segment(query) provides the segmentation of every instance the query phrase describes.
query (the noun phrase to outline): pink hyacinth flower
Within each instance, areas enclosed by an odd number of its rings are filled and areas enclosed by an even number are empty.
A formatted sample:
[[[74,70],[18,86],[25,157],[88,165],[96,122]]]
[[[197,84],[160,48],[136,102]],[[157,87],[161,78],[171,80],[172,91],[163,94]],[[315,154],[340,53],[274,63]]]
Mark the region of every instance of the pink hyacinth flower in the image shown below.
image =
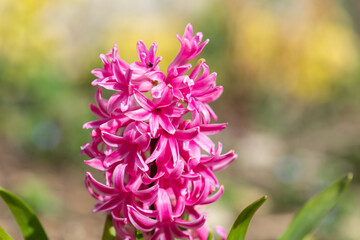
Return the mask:
[[[96,180],[90,172],[86,173],[85,184],[90,195],[97,200],[93,212],[105,212],[111,216],[113,225],[116,231],[117,239],[134,240],[139,231],[146,240],[196,239],[206,240],[210,231],[205,227],[206,216],[200,212],[199,206],[210,204],[218,200],[224,192],[224,187],[220,185],[214,173],[225,168],[235,160],[237,156],[232,150],[222,154],[222,143],[215,144],[209,136],[224,130],[228,124],[210,122],[218,117],[208,104],[217,99],[222,94],[222,86],[216,86],[216,73],[212,73],[202,58],[194,68],[188,61],[197,58],[209,40],[202,41],[202,33],[193,34],[192,26],[188,23],[183,37],[177,36],[181,44],[179,53],[171,63],[166,73],[160,70],[161,57],[156,56],[157,44],[153,43],[148,50],[143,41],[137,42],[137,50],[139,61],[129,64],[120,58],[116,45],[106,54],[99,55],[104,66],[91,72],[97,77],[91,84],[98,87],[95,96],[95,104],[90,104],[90,109],[97,118],[83,125],[87,129],[91,129],[91,141],[81,147],[82,153],[87,155],[90,159],[84,161],[87,165],[103,173],[103,181]],[[113,93],[108,99],[102,96],[103,88]],[[222,238],[226,238],[224,231],[220,231]]]

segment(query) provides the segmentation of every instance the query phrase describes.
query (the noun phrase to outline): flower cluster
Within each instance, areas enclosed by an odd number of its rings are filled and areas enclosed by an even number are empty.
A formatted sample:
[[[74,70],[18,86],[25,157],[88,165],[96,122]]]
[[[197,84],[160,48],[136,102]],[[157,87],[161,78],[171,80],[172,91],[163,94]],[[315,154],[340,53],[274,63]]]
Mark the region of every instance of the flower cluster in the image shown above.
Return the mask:
[[[91,159],[84,162],[90,166],[105,173],[105,184],[95,180],[91,173],[87,171],[85,183],[90,194],[98,201],[94,208],[94,212],[104,211],[110,214],[119,239],[135,239],[136,229],[142,233],[145,239],[207,239],[208,231],[204,225],[206,217],[198,211],[198,206],[214,202],[221,196],[224,190],[213,173],[228,166],[237,157],[232,150],[222,155],[222,146],[220,142],[216,146],[208,136],[219,132],[225,128],[227,124],[209,123],[218,118],[208,104],[216,99],[221,95],[223,88],[216,85],[216,73],[211,73],[204,59],[199,60],[195,67],[187,63],[199,55],[209,40],[202,41],[202,33],[193,34],[192,26],[188,24],[182,37],[177,35],[181,45],[179,53],[169,66],[166,74],[159,70],[162,57],[156,57],[157,44],[153,43],[149,50],[141,40],[137,45],[139,61],[129,64],[119,57],[117,46],[106,54],[99,55],[105,67],[91,71],[98,78],[91,83],[98,87],[95,97],[96,105],[90,104],[91,110],[99,119],[84,124],[84,128],[91,128],[91,142],[82,146],[82,152],[88,155]],[[114,94],[107,99],[102,97],[102,89],[113,90]]]

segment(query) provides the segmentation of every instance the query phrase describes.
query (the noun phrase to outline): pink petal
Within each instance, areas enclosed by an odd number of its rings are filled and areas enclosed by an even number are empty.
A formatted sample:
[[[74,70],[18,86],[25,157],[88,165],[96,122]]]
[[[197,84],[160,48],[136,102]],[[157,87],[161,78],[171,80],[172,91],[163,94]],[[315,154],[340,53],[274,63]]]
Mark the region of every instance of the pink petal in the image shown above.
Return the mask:
[[[96,204],[94,210],[93,208],[93,212],[107,211],[111,210],[115,208],[122,202],[121,198],[115,197],[117,198],[111,198],[103,202],[101,202]]]
[[[225,129],[227,125],[228,124],[224,123],[222,124],[208,124],[202,125],[200,126],[200,130],[201,132],[206,134],[207,135],[211,135],[216,134]]]
[[[203,149],[207,152],[209,153],[215,148],[215,144],[211,141],[211,139],[204,134],[200,132],[193,140]]]
[[[219,86],[215,88],[200,96],[197,96],[197,99],[205,103],[211,102],[214,101],[219,98],[223,91],[223,87],[221,86]]]
[[[109,195],[109,196],[118,194],[116,193],[118,192],[114,189],[103,184],[102,184],[95,180],[90,172],[87,172],[86,175],[86,181],[99,193],[105,195]]]
[[[173,234],[176,239],[191,239],[191,237],[188,231],[181,231],[177,226],[173,226],[172,224],[171,229],[171,230]]]
[[[96,128],[100,127],[100,126],[108,121],[108,119],[102,119],[100,120],[96,120],[85,123],[83,126],[84,129]]]
[[[171,151],[174,164],[175,166],[180,159],[179,148],[179,147],[176,139],[172,138],[169,138],[168,142],[170,150]]]
[[[189,23],[188,23],[185,29],[185,31],[183,35],[183,38],[186,39],[191,39],[193,36],[193,29],[191,24]]]
[[[221,197],[224,192],[224,188],[222,185],[217,192],[209,197],[205,200],[200,203],[203,204],[208,204],[212,203],[216,201]]]
[[[94,158],[90,160],[85,160],[84,163],[92,167],[101,171],[105,171],[106,170],[103,164],[103,161],[102,160],[97,158]]]
[[[92,104],[90,104],[90,109],[93,113],[95,115],[100,118],[107,118],[107,113],[106,111],[104,115],[104,111],[103,113],[99,108]]]
[[[170,199],[166,190],[160,188],[158,191],[158,198],[155,204],[156,208],[159,212],[159,221],[162,222],[170,220],[173,221],[172,210]]]
[[[120,136],[105,132],[102,132],[102,138],[104,142],[108,145],[112,147],[119,147],[120,145],[128,143],[128,141],[123,138],[125,137]]]
[[[157,221],[148,217],[147,217],[140,213],[132,206],[129,205],[127,206],[128,210],[128,215],[131,222],[135,227],[142,231],[146,231],[144,232],[150,231],[156,227]]]
[[[145,55],[146,55],[148,51],[146,46],[144,42],[141,40],[137,42],[137,53],[140,60],[144,59],[143,58],[143,54],[145,53]]]
[[[178,225],[185,228],[190,229],[195,229],[199,228],[204,224],[206,220],[204,215],[202,215],[202,216],[197,219],[196,219],[192,221],[187,221],[180,219],[175,219],[174,222]]]
[[[157,48],[157,43],[153,43],[150,48],[148,53],[148,57],[151,62],[154,62],[156,52]]]
[[[160,116],[156,114],[152,114],[149,119],[149,123],[150,131],[153,137],[155,137],[157,132],[158,132],[159,126],[159,124]]]
[[[150,156],[146,159],[145,163],[149,164],[150,163],[156,159],[164,152],[165,148],[167,145],[168,141],[166,137],[161,136],[154,150]]]
[[[127,103],[126,107],[122,107],[125,108],[120,110],[125,111],[126,111],[128,107],[129,97],[130,96],[126,93],[122,92],[118,92],[116,93],[110,97],[107,105],[107,109],[109,113],[111,113],[123,103],[126,101]]]
[[[114,187],[124,192],[126,192],[124,181],[125,175],[125,170],[127,166],[127,164],[119,164],[115,169],[113,175],[113,183]]]
[[[226,240],[227,238],[227,234],[224,228],[220,226],[216,226],[215,229],[216,233],[218,233],[220,235],[222,240]]]
[[[197,136],[201,128],[197,127],[193,128],[184,130],[179,130],[179,129],[174,133],[174,137],[180,140],[191,140]]]
[[[136,121],[144,121],[149,119],[151,115],[151,112],[147,110],[141,108],[136,110],[127,112],[124,114],[127,116],[131,119],[135,120]]]
[[[144,161],[140,153],[138,151],[137,154],[135,156],[135,162],[138,168],[144,172],[148,171],[149,169],[149,168],[145,162]]]
[[[174,134],[176,130],[174,126],[172,124],[169,118],[164,116],[160,115],[159,122],[162,128],[168,132],[168,133],[173,134]]]
[[[145,202],[152,202],[158,197],[157,194],[159,188],[158,184],[157,184],[153,186],[143,190],[133,191],[133,192],[140,201]]]
[[[134,95],[135,97],[135,98],[142,108],[143,107],[145,110],[150,111],[151,111],[155,109],[155,105],[147,98],[142,94],[141,93],[136,91]]]

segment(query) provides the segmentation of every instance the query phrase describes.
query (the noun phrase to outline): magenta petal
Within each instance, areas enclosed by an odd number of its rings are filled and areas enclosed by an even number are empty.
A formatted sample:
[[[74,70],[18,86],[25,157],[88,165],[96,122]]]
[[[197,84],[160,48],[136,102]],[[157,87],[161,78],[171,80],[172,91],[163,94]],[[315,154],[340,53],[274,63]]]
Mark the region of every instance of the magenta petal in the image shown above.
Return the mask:
[[[131,119],[138,121],[144,121],[149,119],[152,113],[147,110],[141,108],[136,110],[127,112],[124,114],[127,116]]]
[[[113,209],[119,205],[122,201],[121,198],[115,197],[117,198],[110,198],[110,199],[103,202],[100,202],[96,204],[94,210],[93,208],[93,212],[95,212],[108,211]]]
[[[185,200],[183,196],[182,196],[178,197],[178,198],[176,202],[176,206],[174,211],[173,212],[173,216],[178,218],[179,217],[182,215],[183,215],[185,208]]]
[[[144,161],[140,153],[138,151],[137,154],[135,156],[135,162],[138,168],[144,172],[148,171],[149,169],[149,168],[145,162]]]
[[[119,148],[114,151],[110,154],[105,157],[104,162],[104,166],[108,168],[112,166],[114,164],[118,163],[128,156],[130,152],[125,150],[127,150],[127,145],[122,145],[124,146],[119,146]]]
[[[149,49],[148,53],[148,57],[150,62],[154,62],[155,58],[155,56],[157,48],[157,43],[153,43]]]
[[[205,219],[206,220],[204,215],[202,215],[202,216],[197,219],[196,219],[193,221],[187,221],[180,219],[175,219],[174,222],[178,225],[185,228],[194,229],[199,228],[205,223]]]
[[[191,140],[197,136],[201,128],[197,127],[193,128],[184,130],[179,130],[179,129],[174,133],[174,137],[180,140]]]
[[[124,137],[119,136],[105,132],[102,133],[102,138],[106,144],[112,147],[119,147],[119,145],[128,143],[128,141],[124,139]]]
[[[98,106],[102,113],[106,113],[106,102],[103,98],[102,100],[102,91],[101,87],[98,87],[98,88],[95,94],[95,100]]]
[[[208,103],[214,101],[219,98],[223,91],[223,87],[221,86],[219,86],[201,96],[197,96],[197,99],[205,103]]]
[[[215,229],[216,233],[218,233],[220,235],[222,240],[226,240],[227,238],[227,234],[224,228],[220,226],[216,226]]]
[[[217,192],[206,199],[207,200],[202,201],[201,205],[202,204],[209,204],[216,201],[221,197],[224,192],[224,188],[222,185]]]
[[[165,137],[161,136],[152,154],[147,158],[145,162],[148,164],[150,163],[159,157],[162,152],[163,154],[163,150],[164,151],[168,141]]]
[[[155,176],[151,178],[147,173],[144,173],[143,178],[142,176],[142,181],[143,183],[148,185],[149,184],[153,183],[153,182],[158,180],[159,179],[164,176],[165,173],[163,172],[158,173],[160,172],[158,172]]]
[[[145,209],[138,207],[136,207],[136,210],[141,214],[148,217],[152,218],[156,218],[158,216],[158,212],[157,210]]]
[[[157,184],[149,188],[143,190],[133,191],[133,192],[140,201],[145,202],[152,202],[157,198],[157,194],[159,187]]]
[[[103,161],[102,160],[97,158],[94,158],[90,160],[85,160],[84,163],[92,167],[101,171],[105,171],[106,170],[103,164]]]
[[[231,151],[229,155],[230,155],[230,156],[224,159],[220,162],[217,162],[211,166],[211,169],[214,171],[219,171],[225,168],[231,164],[237,157],[237,155],[232,152],[234,151]]]
[[[170,220],[172,221],[173,219],[172,212],[172,208],[171,204],[170,199],[166,190],[160,188],[158,191],[158,198],[155,204],[156,208],[159,212],[159,221],[162,222]]]
[[[175,166],[180,159],[179,148],[179,147],[176,139],[173,138],[169,138],[168,143],[169,143],[169,147],[172,154],[174,164]]]
[[[142,231],[146,231],[144,232],[150,231],[156,227],[157,221],[148,217],[147,217],[140,213],[132,206],[128,205],[127,208],[128,208],[128,212],[129,218],[132,224],[137,228]]]
[[[194,139],[195,142],[204,150],[209,153],[215,148],[215,144],[211,141],[211,139],[204,134],[200,132]]]
[[[193,36],[193,29],[191,24],[189,23],[188,23],[185,29],[183,36],[183,38],[188,39],[192,38]]]
[[[113,181],[114,187],[124,192],[127,191],[125,188],[124,180],[125,176],[125,171],[127,164],[119,164],[115,169],[113,175]]]
[[[145,53],[145,56],[148,51],[147,48],[145,44],[141,39],[139,42],[138,40],[137,47],[137,53],[140,60],[144,59],[143,58],[143,54]]]
[[[212,119],[216,121],[217,120],[217,116],[210,106],[207,104],[205,104],[205,107],[209,113]]]
[[[203,68],[204,66],[205,60],[203,59],[201,59],[199,63],[199,64],[196,65],[189,76],[189,78],[194,80],[195,79],[196,79]]]
[[[193,181],[198,180],[200,180],[201,176],[198,174],[185,173],[181,176],[188,179],[189,179]]]
[[[96,120],[89,122],[85,123],[83,126],[84,129],[96,128],[100,127],[100,126],[108,121],[108,119],[102,119],[100,120]]]
[[[173,226],[172,224],[171,229],[171,230],[173,234],[176,239],[191,239],[191,237],[188,231],[181,231],[177,226]]]
[[[114,189],[103,184],[102,184],[95,180],[90,172],[87,172],[86,177],[86,181],[99,193],[105,195],[116,195],[117,193],[118,192]]]
[[[159,128],[159,124],[160,116],[156,114],[152,114],[149,119],[149,123],[150,131],[153,137],[155,137],[157,132]]]
[[[129,100],[129,96],[127,93],[119,92],[111,96],[108,102],[107,109],[108,107],[108,112],[111,113],[122,104],[125,102],[128,103],[124,105],[121,110],[124,111],[126,111],[128,107]]]
[[[169,106],[169,107],[163,110],[165,116],[170,117],[180,117],[185,114],[188,110],[187,109],[173,106]]]
[[[122,117],[116,119],[112,119],[108,121],[107,121],[100,126],[100,130],[103,132],[116,133],[119,128],[129,121],[129,120],[126,116],[122,116]]]
[[[153,111],[151,110],[155,109],[155,105],[147,98],[142,94],[141,93],[136,91],[134,95],[135,97],[135,98],[140,105],[142,107],[146,110],[149,111]]]
[[[167,86],[163,83],[161,83],[151,89],[151,96],[154,98],[159,98],[161,97],[165,87]]]
[[[206,134],[209,135],[217,134],[219,132],[225,129],[227,125],[228,124],[224,123],[222,124],[210,124],[202,125],[200,126],[200,130],[201,132]]]
[[[168,117],[160,115],[159,118],[159,122],[162,128],[168,132],[168,133],[173,134],[174,134],[176,130],[175,128]]]
[[[104,112],[99,109],[99,108],[92,104],[90,104],[90,109],[94,114],[95,115],[100,118],[102,119],[103,118],[107,118],[107,113],[106,111]]]

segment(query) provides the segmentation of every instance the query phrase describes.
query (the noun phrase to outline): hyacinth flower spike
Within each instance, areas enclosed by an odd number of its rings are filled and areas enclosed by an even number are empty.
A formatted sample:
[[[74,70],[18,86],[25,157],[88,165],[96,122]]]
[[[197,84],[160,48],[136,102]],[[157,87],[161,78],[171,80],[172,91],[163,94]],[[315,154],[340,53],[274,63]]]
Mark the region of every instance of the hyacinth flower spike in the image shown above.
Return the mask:
[[[216,120],[217,116],[208,104],[218,98],[222,92],[222,87],[216,85],[216,73],[212,73],[202,58],[194,68],[187,62],[199,56],[209,39],[202,42],[202,33],[193,34],[192,26],[188,23],[183,37],[177,36],[180,42],[180,51],[168,68],[166,74],[160,70],[161,57],[156,56],[157,44],[153,43],[148,49],[142,40],[137,43],[137,50],[139,61],[129,64],[120,59],[116,45],[109,53],[100,56],[104,66],[91,72],[98,78],[91,83],[98,88],[95,97],[96,105],[90,105],[90,109],[98,119],[84,124],[84,128],[92,128],[91,141],[82,147],[82,152],[91,158],[84,163],[104,173],[105,184],[95,180],[91,173],[87,172],[85,182],[88,191],[97,201],[93,212],[107,212],[111,217],[118,239],[135,239],[138,230],[146,240],[199,239],[207,239],[209,231],[205,225],[205,215],[200,212],[200,206],[209,204],[219,199],[224,191],[213,172],[223,169],[236,159],[236,155],[232,150],[222,155],[222,143],[216,146],[209,136],[224,130],[227,124],[211,123],[212,119]],[[115,92],[107,99],[102,97],[102,88]]]

